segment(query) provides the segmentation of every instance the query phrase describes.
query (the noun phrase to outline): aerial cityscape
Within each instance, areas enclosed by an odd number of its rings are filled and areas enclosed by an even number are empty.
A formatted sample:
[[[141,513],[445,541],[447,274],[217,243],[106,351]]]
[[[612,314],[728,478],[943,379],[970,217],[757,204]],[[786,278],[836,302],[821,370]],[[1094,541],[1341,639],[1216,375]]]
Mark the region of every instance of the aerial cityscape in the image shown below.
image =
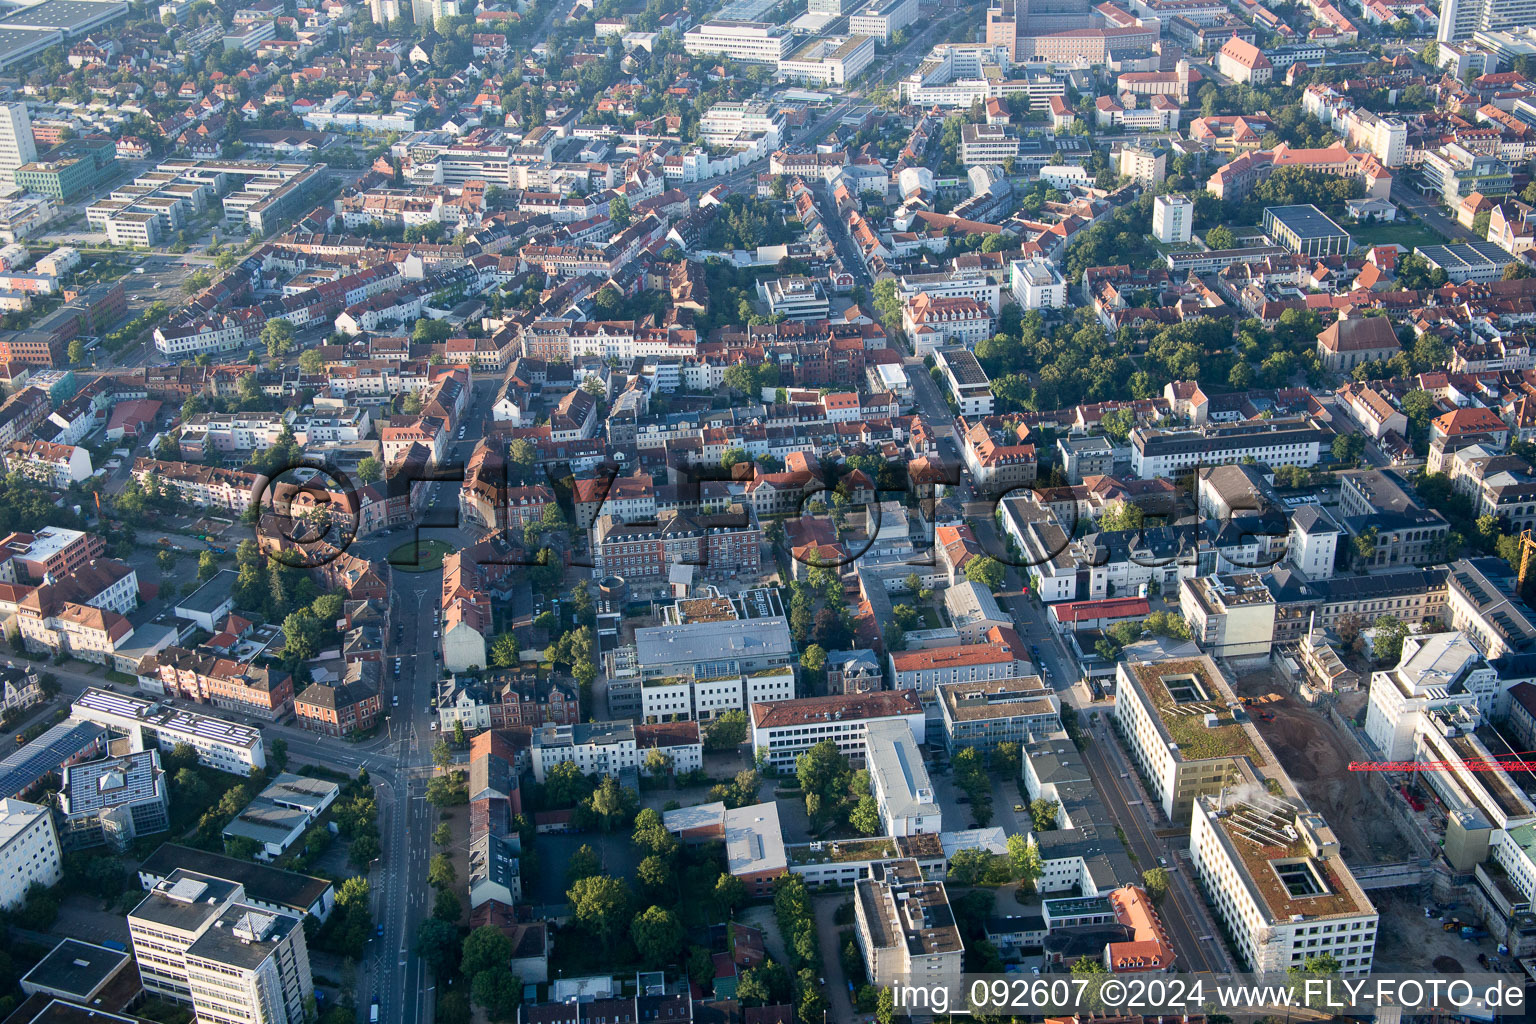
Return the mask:
[[[888,1024],[901,1018],[1111,1024],[1524,1019],[1536,948],[1536,0],[677,0],[0,0],[0,1024]],[[1474,993],[1360,995],[1359,981],[1482,978]],[[1185,987],[1255,976],[1284,984],[1248,994]]]

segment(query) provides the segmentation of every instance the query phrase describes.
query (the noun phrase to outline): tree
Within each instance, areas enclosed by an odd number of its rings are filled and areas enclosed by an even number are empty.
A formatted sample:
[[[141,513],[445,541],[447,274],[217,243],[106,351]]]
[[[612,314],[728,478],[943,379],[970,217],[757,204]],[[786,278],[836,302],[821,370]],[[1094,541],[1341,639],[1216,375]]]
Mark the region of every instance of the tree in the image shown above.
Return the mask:
[[[467,746],[467,738],[462,720],[455,720],[453,732],[453,745],[458,748],[462,749]]]
[[[1360,434],[1351,433],[1336,435],[1331,446],[1331,453],[1337,461],[1351,465],[1357,463],[1364,451],[1364,439]]]
[[[270,359],[279,359],[291,349],[295,335],[292,324],[286,319],[278,318],[269,321],[264,325],[261,334],[261,341],[265,346]]]
[[[606,951],[611,951],[613,942],[624,924],[630,899],[629,889],[622,880],[601,876],[592,876],[577,880],[567,891],[567,899],[571,903],[575,922],[603,944]]]
[[[656,854],[671,856],[678,848],[678,839],[665,828],[660,814],[654,808],[644,808],[636,815],[634,831],[632,837],[635,844]]]
[[[568,885],[572,885],[579,880],[601,874],[602,870],[601,863],[595,851],[588,844],[583,844],[567,861],[566,877]]]
[[[218,573],[219,567],[216,559],[211,551],[204,551],[199,554],[198,565],[198,580],[206,581]]]
[[[1003,585],[1005,570],[1001,563],[988,556],[978,556],[967,561],[964,572],[967,580],[975,582],[992,591],[998,590]]]
[[[368,456],[359,461],[356,471],[359,479],[366,483],[372,483],[378,481],[383,475],[382,465],[378,459],[372,456]]]
[[[636,795],[634,791],[620,786],[616,779],[605,775],[589,799],[590,808],[603,831],[610,831],[621,820],[630,816],[633,812]]]
[[[452,923],[457,923],[462,914],[462,903],[450,889],[440,889],[437,893],[435,898],[432,916],[438,919]]]
[[[302,608],[287,615],[283,621],[283,630],[286,641],[284,652],[285,658],[293,664],[313,658],[318,653],[322,631],[322,625],[309,609]]]
[[[434,763],[438,769],[446,771],[454,762],[454,755],[446,740],[441,739],[433,746],[432,755]]]
[[[462,945],[461,974],[467,977],[473,977],[483,971],[499,965],[506,965],[511,959],[515,951],[511,941],[497,926],[487,924],[473,930],[465,938]]]
[[[1401,658],[1403,643],[1409,632],[1407,625],[1401,620],[1389,615],[1381,615],[1374,622],[1375,633],[1374,650],[1377,661],[1386,664],[1396,664]]]
[[[452,886],[457,880],[456,870],[450,858],[444,853],[438,853],[433,855],[429,865],[428,883],[434,887],[441,888]]]
[[[653,905],[634,918],[630,931],[637,950],[645,964],[653,969],[663,967],[673,959],[681,949],[684,937],[684,929],[672,912]]]
[[[804,649],[800,661],[801,667],[809,673],[819,673],[825,668],[827,653],[825,649],[816,644],[811,644]]]
[[[452,832],[450,827],[447,822],[442,822],[435,829],[433,833],[433,843],[438,846],[448,846],[452,844]]]
[[[724,713],[706,724],[703,737],[705,748],[713,753],[737,748],[745,741],[747,734],[747,723],[745,713],[739,710],[732,710]]]
[[[1055,829],[1057,820],[1058,806],[1056,802],[1042,798],[1036,798],[1029,806],[1032,823],[1035,831],[1039,832]]]
[[[1159,867],[1155,867],[1143,872],[1143,887],[1155,905],[1159,905],[1168,894],[1170,885],[1169,875],[1166,869]]]
[[[872,795],[864,795],[857,803],[849,815],[849,824],[864,835],[873,835],[880,831],[881,823],[876,802]]]
[[[85,360],[86,349],[83,341],[77,338],[69,343],[67,350],[67,357],[70,364],[76,366],[82,364]]]
[[[490,652],[490,659],[493,666],[499,668],[511,668],[517,665],[520,659],[520,646],[515,635],[509,632],[504,632],[497,635],[493,641]]]
[[[439,979],[446,978],[460,958],[457,926],[432,916],[419,924],[416,936],[416,952]]]
[[[319,350],[309,349],[301,353],[298,360],[298,364],[302,372],[307,375],[313,376],[321,374],[325,368],[325,361]]]
[[[642,763],[647,775],[654,778],[670,776],[673,769],[674,758],[658,747],[653,747],[647,753]]]
[[[517,1016],[521,997],[522,982],[512,973],[508,963],[502,963],[473,974],[471,982],[471,992],[474,1002],[486,1009],[492,1019],[502,1021],[512,1020]]]
[[[622,230],[630,225],[632,213],[628,202],[623,196],[614,198],[610,203],[609,215],[613,228]]]
[[[741,880],[726,872],[721,872],[714,887],[713,898],[720,915],[728,918],[741,906],[746,902],[747,896],[745,885]]]
[[[1023,835],[1014,834],[1008,837],[1007,842],[1009,864],[1013,877],[1032,889],[1043,872],[1043,861],[1037,846]]]
[[[1207,230],[1205,237],[1206,244],[1212,249],[1219,250],[1236,248],[1236,238],[1232,231],[1224,225],[1218,225]]]

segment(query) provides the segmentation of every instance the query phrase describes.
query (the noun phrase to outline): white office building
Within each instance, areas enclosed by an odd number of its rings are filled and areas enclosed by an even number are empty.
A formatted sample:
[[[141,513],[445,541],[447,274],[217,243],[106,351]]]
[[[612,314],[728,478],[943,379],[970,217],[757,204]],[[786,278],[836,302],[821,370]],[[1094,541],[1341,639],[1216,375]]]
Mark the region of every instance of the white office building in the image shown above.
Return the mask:
[[[1179,244],[1189,242],[1192,236],[1193,203],[1183,194],[1168,194],[1155,197],[1153,216],[1153,235],[1160,242],[1166,244]]]
[[[14,799],[0,800],[0,907],[10,911],[25,902],[27,890],[34,884],[53,886],[62,880],[61,849],[49,807]]]
[[[767,704],[753,704],[749,711],[753,748],[778,770],[793,768],[795,757],[823,740],[833,740],[844,756],[860,762],[866,757],[868,729],[883,720],[904,723],[918,744],[924,742],[926,731],[925,716],[921,703],[913,691],[873,691],[868,693],[802,698]]]
[[[866,731],[866,761],[870,775],[871,789],[885,834],[892,837],[942,832],[942,812],[935,800],[934,789],[911,731],[904,722],[884,720],[870,724]]]
[[[36,161],[37,152],[29,115],[24,102],[0,103],[0,183],[14,184],[14,172],[22,165]]]
[[[709,56],[722,55],[746,62],[767,64],[777,68],[780,61],[789,55],[793,40],[788,28],[762,22],[714,20],[692,26],[684,35],[685,51],[692,56]]]
[[[1438,708],[1475,705],[1484,719],[1491,717],[1500,688],[1498,677],[1464,633],[1458,631],[1406,636],[1398,664],[1389,670],[1372,672],[1365,728],[1368,737],[1386,760],[1412,760],[1416,752],[1415,734],[1423,712]]]
[[[1190,846],[1196,876],[1249,971],[1279,972],[1301,967],[1308,957],[1330,955],[1336,958],[1344,975],[1362,975],[1370,971],[1379,916],[1340,855],[1338,838],[1320,815],[1254,790],[1245,801],[1204,796],[1194,810]]]
[[[876,0],[849,16],[849,28],[851,32],[870,36],[885,44],[898,32],[917,21],[919,10],[918,0]]]
[[[263,739],[259,730],[242,724],[175,708],[169,705],[92,687],[86,689],[71,707],[71,719],[95,723],[128,738],[131,751],[157,748],[167,753],[180,743],[188,743],[197,751],[199,762],[215,769],[243,776],[252,774],[266,767]]]
[[[1024,309],[1065,308],[1067,296],[1067,284],[1053,262],[1042,257],[1032,257],[1011,262],[1009,278],[1010,291],[1018,305]]]
[[[130,935],[144,988],[153,995],[192,1007],[198,1020],[225,1024],[302,1024],[305,1003],[313,994],[313,982],[301,918],[248,905],[242,884],[178,868],[155,886],[127,917]]]

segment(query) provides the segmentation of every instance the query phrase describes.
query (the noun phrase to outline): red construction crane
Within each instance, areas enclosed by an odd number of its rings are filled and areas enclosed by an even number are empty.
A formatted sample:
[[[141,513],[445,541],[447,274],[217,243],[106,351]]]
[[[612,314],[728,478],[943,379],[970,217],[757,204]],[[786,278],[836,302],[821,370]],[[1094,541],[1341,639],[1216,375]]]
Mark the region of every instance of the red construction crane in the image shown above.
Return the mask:
[[[1536,754],[1536,750],[1499,756],[1486,760],[1472,760],[1457,762],[1437,761],[1351,761],[1347,767],[1350,772],[1416,772],[1465,770],[1473,772],[1510,771],[1524,771],[1536,773],[1536,760],[1528,761],[1523,759]]]

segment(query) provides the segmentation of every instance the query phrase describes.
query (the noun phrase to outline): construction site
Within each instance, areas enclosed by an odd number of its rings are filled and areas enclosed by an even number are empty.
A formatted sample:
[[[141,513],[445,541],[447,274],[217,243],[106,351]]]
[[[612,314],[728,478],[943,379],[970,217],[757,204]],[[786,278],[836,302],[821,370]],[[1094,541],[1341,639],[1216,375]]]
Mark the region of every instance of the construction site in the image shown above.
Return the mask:
[[[1325,707],[1304,704],[1273,671],[1265,670],[1238,676],[1234,689],[1240,698],[1250,698],[1249,712],[1254,723],[1307,803],[1323,815],[1340,838],[1343,854],[1352,867],[1402,861],[1413,844],[1396,822],[1397,814],[1386,804],[1386,790],[1378,779],[1374,784],[1367,774],[1348,771],[1349,762],[1367,757],[1357,740],[1336,722]],[[1367,700],[1365,692],[1341,693],[1334,710],[1345,720],[1357,713]]]

